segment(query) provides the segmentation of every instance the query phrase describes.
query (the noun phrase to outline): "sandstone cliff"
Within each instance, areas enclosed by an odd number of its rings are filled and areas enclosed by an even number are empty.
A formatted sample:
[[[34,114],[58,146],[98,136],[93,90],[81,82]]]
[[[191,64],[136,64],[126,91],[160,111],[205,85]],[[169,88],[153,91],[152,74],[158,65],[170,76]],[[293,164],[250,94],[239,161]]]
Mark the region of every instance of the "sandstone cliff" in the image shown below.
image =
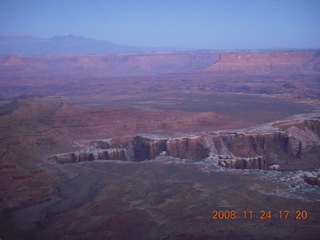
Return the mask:
[[[47,161],[53,162],[60,163],[58,164],[72,163],[85,161],[102,160],[126,160],[126,149],[85,149],[87,150],[78,151],[70,153],[61,154],[50,156]]]
[[[207,52],[191,51],[189,52],[156,52],[146,53],[106,54],[65,54],[26,56],[28,55],[16,55],[10,56],[4,55],[0,55],[0,70],[28,70],[28,72],[39,71],[45,70],[49,73],[55,72],[64,73],[82,73],[86,74],[91,73],[98,73],[106,75],[130,75],[153,74],[177,72],[188,72],[201,69],[204,69],[214,63],[219,59],[219,54],[214,52]]]
[[[261,157],[244,158],[224,156],[218,156],[218,165],[226,168],[243,169],[252,169],[269,170],[269,162],[265,159]]]
[[[313,157],[320,153],[320,140],[319,135],[320,119],[310,119],[278,124],[278,129],[274,128],[267,132],[224,132],[205,134],[201,134],[189,137],[162,139],[161,138],[155,139],[138,136],[133,137],[115,138],[107,140],[88,141],[81,142],[82,146],[90,149],[84,154],[72,153],[57,155],[50,157],[51,160],[61,163],[102,159],[107,160],[112,159],[139,161],[154,159],[158,156],[169,156],[175,158],[186,159],[197,161],[212,156],[217,156],[219,165],[227,168],[250,169],[268,169],[270,165],[279,164],[282,169],[291,168],[302,161],[306,168],[312,167],[319,167],[319,162]],[[98,149],[98,153],[93,154],[92,149]],[[111,155],[109,151],[116,153]]]
[[[209,72],[228,73],[254,73],[275,72],[284,71],[288,70],[295,71],[306,69],[312,69],[318,71],[319,59],[319,53],[316,51],[289,51],[285,52],[257,53],[222,53],[219,60],[215,63],[208,67],[205,71]]]
[[[316,50],[287,51],[281,50],[268,51],[200,51],[166,52],[114,54],[72,54],[38,55],[32,56],[18,55],[14,56],[0,55],[0,80],[7,82],[0,89],[0,97],[15,97],[31,92],[42,95],[69,96],[81,96],[85,94],[92,95],[108,93],[114,95],[135,94],[143,92],[153,92],[179,90],[197,92],[232,93],[237,92],[275,94],[291,94],[316,98],[319,96],[320,51]]]

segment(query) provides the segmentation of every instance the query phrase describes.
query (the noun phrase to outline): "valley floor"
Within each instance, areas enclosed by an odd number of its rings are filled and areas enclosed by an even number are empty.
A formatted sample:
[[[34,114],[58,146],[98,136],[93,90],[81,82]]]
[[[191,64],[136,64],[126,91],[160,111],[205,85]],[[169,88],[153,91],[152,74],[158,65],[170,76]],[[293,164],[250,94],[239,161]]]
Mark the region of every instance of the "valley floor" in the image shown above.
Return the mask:
[[[126,161],[90,161],[62,164],[51,163],[46,160],[52,155],[79,150],[79,146],[73,146],[74,141],[134,136],[141,134],[166,137],[184,137],[199,132],[235,130],[242,128],[249,129],[251,127],[285,119],[290,122],[300,120],[304,117],[318,114],[318,106],[296,102],[291,99],[284,99],[246,95],[220,96],[180,94],[180,96],[162,95],[124,98],[120,101],[111,100],[101,105],[88,108],[81,108],[85,102],[69,104],[60,102],[63,97],[57,100],[39,99],[20,100],[1,107],[0,125],[1,129],[0,168],[0,238],[4,240],[35,239],[159,239],[165,240],[240,239],[317,239],[320,234],[320,188],[315,185],[309,185],[297,176],[300,172],[286,171],[277,171],[226,169],[212,164],[208,159],[196,161],[159,157],[154,160],[140,162]],[[234,218],[216,217],[214,210],[226,215],[232,211]],[[319,155],[318,148],[313,148],[313,156]],[[126,109],[119,106],[127,106],[130,101],[130,106]],[[291,116],[299,114],[299,118]],[[189,105],[190,111],[185,111]]]

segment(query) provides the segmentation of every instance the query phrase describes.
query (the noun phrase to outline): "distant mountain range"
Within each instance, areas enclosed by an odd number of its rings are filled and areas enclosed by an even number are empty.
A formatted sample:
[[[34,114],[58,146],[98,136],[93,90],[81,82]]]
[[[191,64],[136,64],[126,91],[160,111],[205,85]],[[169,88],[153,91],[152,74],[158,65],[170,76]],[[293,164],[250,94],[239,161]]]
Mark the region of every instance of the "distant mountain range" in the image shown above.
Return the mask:
[[[46,39],[47,38],[41,38],[26,34],[8,34],[6,35],[0,35],[0,54],[6,55],[19,54],[26,54],[30,55],[43,54],[76,53],[91,53],[93,54],[100,53],[143,52],[154,51],[183,50],[181,49],[158,48],[148,47],[140,47],[120,45],[114,44],[107,41],[96,40],[96,39],[77,36],[72,35],[58,36]]]

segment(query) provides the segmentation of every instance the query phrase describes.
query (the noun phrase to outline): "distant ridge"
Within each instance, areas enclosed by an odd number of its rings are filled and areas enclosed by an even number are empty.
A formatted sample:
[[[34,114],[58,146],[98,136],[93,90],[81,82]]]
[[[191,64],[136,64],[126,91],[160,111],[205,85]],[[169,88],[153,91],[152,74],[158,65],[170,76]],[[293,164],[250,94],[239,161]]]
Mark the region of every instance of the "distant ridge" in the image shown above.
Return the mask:
[[[178,49],[161,48],[145,47],[140,47],[120,45],[114,44],[110,42],[95,39],[72,35],[56,36],[48,39],[36,37],[29,34],[7,34],[3,35],[0,35],[0,54],[6,55],[21,54],[33,55],[42,54],[54,54],[71,53],[76,54],[81,53],[85,54],[110,53],[116,53],[141,52],[155,51],[180,50]]]

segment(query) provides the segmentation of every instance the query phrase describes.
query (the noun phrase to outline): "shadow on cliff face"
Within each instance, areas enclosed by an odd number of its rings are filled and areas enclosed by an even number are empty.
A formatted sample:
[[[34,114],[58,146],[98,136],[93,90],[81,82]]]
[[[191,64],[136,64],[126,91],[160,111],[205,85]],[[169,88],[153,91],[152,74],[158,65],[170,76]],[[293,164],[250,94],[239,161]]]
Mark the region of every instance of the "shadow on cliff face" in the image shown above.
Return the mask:
[[[157,138],[137,136],[104,140],[90,140],[81,142],[82,150],[70,153],[54,155],[49,157],[49,161],[60,163],[66,163],[97,160],[115,160],[138,161],[150,160],[160,156],[165,156],[196,161],[201,160],[213,155],[219,156],[219,165],[234,168],[251,169],[268,169],[270,165],[279,164],[282,170],[297,170],[302,168],[294,169],[303,163],[305,169],[320,167],[319,162],[314,158],[315,154],[319,153],[320,143],[320,121],[316,119],[310,119],[286,123],[279,123],[276,128],[270,127],[269,131],[258,132],[258,128],[254,130],[246,132],[226,132],[197,134],[190,137],[170,138]]]
[[[83,149],[79,151],[63,154],[53,155],[48,158],[48,161],[62,164],[98,160],[117,160],[137,162],[164,158],[185,159],[191,162],[195,162],[206,159],[215,163],[216,166],[220,166],[225,168],[244,169],[277,170],[287,171],[291,170],[309,170],[320,167],[317,156],[320,154],[320,122],[317,118],[286,123],[278,123],[276,128],[268,132],[230,132],[198,134],[190,137],[172,138],[165,139],[157,138],[151,138],[138,136],[122,138],[117,138],[105,140],[90,140],[79,143]],[[316,172],[306,172],[300,176],[307,184],[319,185],[319,179],[320,175]]]

